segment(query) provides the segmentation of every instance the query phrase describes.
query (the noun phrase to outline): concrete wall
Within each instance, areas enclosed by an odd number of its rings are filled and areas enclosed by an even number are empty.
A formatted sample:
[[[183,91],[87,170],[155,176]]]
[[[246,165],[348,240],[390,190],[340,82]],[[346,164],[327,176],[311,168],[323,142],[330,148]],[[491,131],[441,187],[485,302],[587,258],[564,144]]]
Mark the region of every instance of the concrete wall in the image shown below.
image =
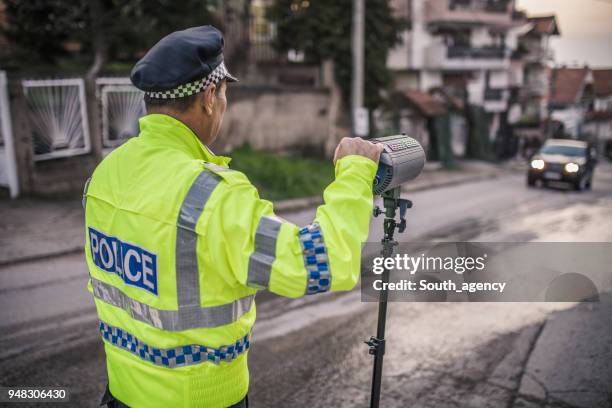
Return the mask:
[[[443,85],[443,81],[441,71],[433,71],[421,70],[419,89],[422,91],[427,92],[432,88],[439,87]]]
[[[494,70],[490,72],[490,79],[489,86],[492,88],[509,88],[509,71],[503,70]]]
[[[490,45],[492,41],[492,38],[489,33],[489,29],[485,26],[481,27],[475,27],[471,30],[470,37],[470,42],[473,47],[480,47]]]
[[[584,117],[584,108],[577,106],[570,106],[564,109],[554,110],[551,115],[554,120],[557,120],[563,123],[565,128],[565,132],[573,138],[578,138],[580,130]]]
[[[451,143],[452,152],[455,157],[462,158],[466,156],[468,133],[467,122],[465,116],[458,113],[454,112],[450,114]]]
[[[275,86],[255,86],[240,85],[228,87],[228,109],[225,115],[221,133],[213,148],[223,152],[248,142],[255,150],[284,151],[305,148],[323,149],[329,136],[330,114],[330,92],[326,89],[274,87]]]
[[[393,88],[397,90],[404,91],[411,89],[419,89],[419,79],[420,73],[417,71],[396,71],[394,74],[394,81]]]
[[[401,38],[401,42],[390,50],[387,59],[387,67],[390,69],[402,70],[407,69],[413,65],[411,59],[412,55],[413,37],[411,30],[405,30],[400,34]]]
[[[594,102],[594,110],[599,111],[608,110],[612,110],[612,95],[609,96],[596,98]]]
[[[486,79],[484,71],[477,71],[473,73],[473,74],[467,85],[468,99],[471,104],[480,105],[484,104],[484,92],[486,85],[485,81]]]
[[[598,153],[600,157],[604,157],[607,151],[609,143],[612,143],[612,118],[607,120],[592,121],[584,124],[582,129],[584,134],[587,135],[593,136],[596,144]]]

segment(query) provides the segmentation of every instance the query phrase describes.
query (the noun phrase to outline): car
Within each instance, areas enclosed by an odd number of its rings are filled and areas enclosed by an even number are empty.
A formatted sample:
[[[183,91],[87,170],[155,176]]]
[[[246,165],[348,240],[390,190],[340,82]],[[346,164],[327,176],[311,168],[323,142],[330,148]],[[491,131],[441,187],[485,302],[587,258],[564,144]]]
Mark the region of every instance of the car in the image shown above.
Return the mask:
[[[543,183],[554,182],[561,182],[570,184],[576,190],[591,189],[593,178],[593,174],[596,162],[596,155],[594,150],[589,148],[586,142],[577,140],[555,139],[548,139],[542,147],[531,159],[527,175],[527,186],[535,186],[538,181]]]

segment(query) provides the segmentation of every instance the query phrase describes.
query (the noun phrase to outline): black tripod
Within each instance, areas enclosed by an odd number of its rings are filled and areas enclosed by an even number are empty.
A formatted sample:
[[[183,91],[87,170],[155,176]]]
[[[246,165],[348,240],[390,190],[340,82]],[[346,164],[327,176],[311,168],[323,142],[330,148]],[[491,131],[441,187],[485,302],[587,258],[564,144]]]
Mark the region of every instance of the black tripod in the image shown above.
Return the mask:
[[[398,244],[393,238],[396,227],[399,233],[404,232],[406,225],[405,215],[408,208],[412,208],[412,201],[400,198],[400,187],[397,187],[382,194],[384,211],[378,207],[374,208],[373,215],[376,217],[381,214],[385,213],[384,226],[384,235],[381,241],[383,247],[381,252],[382,256],[386,258],[391,256],[393,252],[393,247]],[[374,355],[374,364],[373,371],[370,408],[379,408],[383,360],[385,349],[385,331],[387,308],[388,291],[385,284],[379,296],[377,332],[376,337],[371,337],[370,340],[365,342],[369,347],[369,354]],[[389,283],[389,270],[383,269],[382,279],[383,283]],[[396,211],[399,207],[400,220],[399,224],[395,221]]]

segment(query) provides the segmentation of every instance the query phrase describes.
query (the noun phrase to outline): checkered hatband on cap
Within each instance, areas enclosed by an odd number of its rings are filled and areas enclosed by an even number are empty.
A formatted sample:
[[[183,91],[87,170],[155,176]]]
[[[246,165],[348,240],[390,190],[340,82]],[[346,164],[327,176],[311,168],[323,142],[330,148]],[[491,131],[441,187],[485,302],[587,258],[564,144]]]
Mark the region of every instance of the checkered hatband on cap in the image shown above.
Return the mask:
[[[211,84],[216,84],[227,76],[228,72],[223,62],[220,63],[208,76],[202,79],[180,85],[176,88],[168,90],[156,92],[157,91],[145,92],[148,97],[158,99],[173,99],[186,97],[197,93],[207,88]]]

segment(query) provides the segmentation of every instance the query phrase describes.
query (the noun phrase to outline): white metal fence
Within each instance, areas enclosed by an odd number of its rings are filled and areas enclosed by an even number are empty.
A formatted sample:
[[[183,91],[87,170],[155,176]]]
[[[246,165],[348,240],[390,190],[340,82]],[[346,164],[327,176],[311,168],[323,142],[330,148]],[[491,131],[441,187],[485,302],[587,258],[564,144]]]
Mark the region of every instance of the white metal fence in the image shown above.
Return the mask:
[[[19,193],[19,189],[16,164],[10,113],[6,73],[0,70],[0,186],[8,187],[12,198],[16,197]]]
[[[40,80],[23,80],[22,85],[27,105],[28,115],[32,125],[33,155],[35,161],[78,155],[90,152],[90,138],[87,114],[84,81],[80,77],[70,79]]]
[[[143,98],[144,93],[133,86],[128,78],[99,78],[96,80],[97,90],[97,96],[101,104],[102,128],[102,135],[103,147],[106,149],[111,149],[118,146],[139,133],[139,128],[138,119],[145,114],[145,108]]]

